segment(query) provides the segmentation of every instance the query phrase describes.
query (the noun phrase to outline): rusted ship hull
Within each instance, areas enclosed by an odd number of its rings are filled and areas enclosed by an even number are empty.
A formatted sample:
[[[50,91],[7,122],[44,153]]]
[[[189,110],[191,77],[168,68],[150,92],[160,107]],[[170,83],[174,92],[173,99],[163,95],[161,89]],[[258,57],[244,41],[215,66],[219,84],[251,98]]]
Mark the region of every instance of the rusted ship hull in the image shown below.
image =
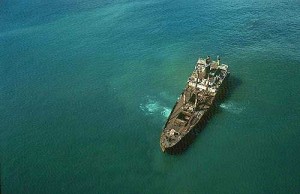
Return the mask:
[[[193,128],[179,141],[174,145],[170,147],[165,147],[160,143],[162,151],[171,154],[179,154],[186,150],[190,144],[194,141],[196,137],[198,132],[199,132],[204,128],[208,121],[212,116],[217,108],[219,102],[223,100],[225,98],[228,91],[228,81],[230,73],[225,78],[222,84],[219,88],[219,90],[213,101],[212,105],[206,110],[204,114]],[[175,104],[172,110],[171,115],[176,105],[176,104]]]

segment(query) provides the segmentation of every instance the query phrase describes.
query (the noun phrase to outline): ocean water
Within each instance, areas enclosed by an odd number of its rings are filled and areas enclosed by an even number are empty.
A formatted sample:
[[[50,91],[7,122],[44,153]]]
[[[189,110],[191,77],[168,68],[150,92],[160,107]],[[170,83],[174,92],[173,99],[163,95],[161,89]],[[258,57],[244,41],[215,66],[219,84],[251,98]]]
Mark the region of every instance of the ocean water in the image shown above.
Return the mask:
[[[1,189],[3,194],[34,193],[152,193],[184,193],[215,194],[300,193],[300,100],[300,0],[208,0],[198,1],[140,0],[134,1],[116,0],[112,1],[80,0],[76,1],[64,0],[43,1],[33,0],[23,1],[0,1],[0,135]],[[218,111],[188,150],[181,155],[171,156],[160,152],[159,139],[162,128],[198,57],[221,56],[223,62],[230,65],[231,74],[229,95],[219,106]]]

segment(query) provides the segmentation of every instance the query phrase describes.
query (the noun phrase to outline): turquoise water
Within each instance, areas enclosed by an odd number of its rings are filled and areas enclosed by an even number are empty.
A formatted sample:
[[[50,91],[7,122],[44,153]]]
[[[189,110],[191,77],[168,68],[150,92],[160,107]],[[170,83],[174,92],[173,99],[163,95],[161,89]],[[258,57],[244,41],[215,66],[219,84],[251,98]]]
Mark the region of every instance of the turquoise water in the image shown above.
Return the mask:
[[[34,0],[24,1],[0,1],[0,113],[1,183],[2,193],[131,193],[229,193],[269,193],[300,193],[300,187],[300,118],[300,52],[300,4],[298,0],[250,0],[225,0],[221,1],[207,0],[200,1],[188,0],[183,2],[163,0],[125,1],[120,0],[108,1],[84,0],[75,1],[57,0],[46,2]],[[174,157],[160,152],[159,139],[163,124],[187,80],[198,57],[221,55],[223,62],[229,64],[231,69],[230,94],[220,106],[218,112],[185,153]]]

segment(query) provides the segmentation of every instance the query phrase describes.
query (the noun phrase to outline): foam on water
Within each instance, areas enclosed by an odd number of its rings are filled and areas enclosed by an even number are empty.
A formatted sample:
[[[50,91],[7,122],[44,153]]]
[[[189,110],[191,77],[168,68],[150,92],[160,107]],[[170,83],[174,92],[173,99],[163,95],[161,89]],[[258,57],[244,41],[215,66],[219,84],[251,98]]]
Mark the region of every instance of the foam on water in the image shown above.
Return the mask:
[[[171,113],[171,109],[169,108],[164,107],[163,109],[164,109],[161,113],[163,116],[167,118],[170,114]]]
[[[231,113],[238,114],[240,114],[245,108],[245,107],[235,102],[229,101],[230,102],[225,102],[220,104],[220,107],[225,110]]]
[[[171,111],[171,109],[167,107],[162,105],[162,103],[149,97],[147,97],[147,99],[146,103],[141,103],[139,107],[146,115],[156,115],[160,114],[161,115],[165,118],[166,118],[170,115]]]

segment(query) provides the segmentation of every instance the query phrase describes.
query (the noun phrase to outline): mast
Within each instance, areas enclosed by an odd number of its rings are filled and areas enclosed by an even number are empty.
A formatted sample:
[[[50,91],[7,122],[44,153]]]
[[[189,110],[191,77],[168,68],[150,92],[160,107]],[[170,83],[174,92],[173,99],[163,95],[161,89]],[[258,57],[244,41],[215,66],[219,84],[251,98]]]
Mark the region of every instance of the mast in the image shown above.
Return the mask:
[[[221,57],[217,56],[217,61],[218,67],[220,64],[220,58]]]
[[[197,90],[198,83],[200,82],[200,77],[199,79],[200,75],[200,70],[199,69],[195,72],[197,72],[197,79],[196,77],[197,80],[196,81],[195,90]]]

